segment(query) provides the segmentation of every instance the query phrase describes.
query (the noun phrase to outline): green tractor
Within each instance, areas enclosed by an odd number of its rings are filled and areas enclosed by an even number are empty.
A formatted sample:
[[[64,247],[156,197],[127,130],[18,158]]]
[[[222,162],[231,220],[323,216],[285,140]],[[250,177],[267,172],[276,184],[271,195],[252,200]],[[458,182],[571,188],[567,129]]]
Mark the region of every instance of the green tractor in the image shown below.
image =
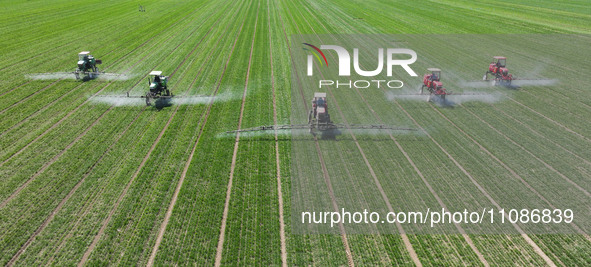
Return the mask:
[[[154,78],[148,78],[149,82],[149,91],[145,94],[146,103],[149,107],[151,104],[151,99],[168,99],[173,97],[169,89],[167,88],[168,78],[167,76],[162,76],[162,71],[153,71],[148,74]]]
[[[98,64],[102,64],[102,61],[94,58],[88,51],[83,51],[78,54],[79,58],[77,64],[77,68],[74,73],[76,76],[76,80],[81,79],[80,74],[87,75],[91,79],[99,75],[99,69],[97,66]]]

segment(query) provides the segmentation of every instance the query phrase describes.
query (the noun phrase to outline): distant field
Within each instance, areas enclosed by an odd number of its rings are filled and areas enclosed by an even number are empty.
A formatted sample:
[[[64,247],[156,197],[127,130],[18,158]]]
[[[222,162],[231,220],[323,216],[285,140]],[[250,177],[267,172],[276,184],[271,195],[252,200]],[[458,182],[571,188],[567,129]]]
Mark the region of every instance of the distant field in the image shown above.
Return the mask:
[[[322,189],[332,177],[344,177],[357,188],[334,186],[333,196],[340,205],[350,198],[363,198],[369,206],[405,208],[418,202],[435,209],[459,207],[463,205],[508,207],[522,202],[529,207],[564,207],[567,202],[589,213],[591,193],[591,104],[589,48],[585,43],[591,32],[591,4],[587,1],[388,1],[371,0],[257,1],[142,1],[145,12],[139,12],[138,1],[8,1],[0,4],[0,264],[5,265],[280,265],[591,265],[591,237],[581,234],[449,234],[310,234],[292,233],[292,207],[301,192],[292,190],[293,173],[310,175]],[[356,123],[370,117],[376,123],[415,127],[421,134],[372,136],[344,130],[337,140],[315,139],[308,133],[299,137],[312,157],[295,159],[292,137],[280,134],[227,135],[222,132],[265,125],[289,124],[294,117],[292,104],[309,105],[313,88],[299,86],[292,76],[291,49],[293,36],[329,34],[415,34],[410,43],[420,56],[413,68],[422,76],[428,66],[443,67],[446,87],[459,93],[463,80],[480,79],[492,56],[506,51],[510,70],[522,77],[559,78],[559,83],[526,85],[516,90],[493,88],[504,100],[457,103],[451,108],[421,101],[387,98],[387,92],[366,95],[354,90],[344,94],[328,91],[332,118],[341,123]],[[96,101],[95,95],[143,95],[147,89],[147,75],[157,69],[170,77],[170,88],[177,96],[211,96],[160,107],[146,107],[140,98],[137,103]],[[29,74],[70,72],[75,69],[78,52],[87,50],[102,61],[101,71],[126,75],[126,79],[78,81],[66,75],[34,80]],[[482,46],[468,37],[456,45],[446,44],[446,54],[438,54],[438,38],[451,34],[481,34],[487,38],[511,33],[526,50],[504,50],[493,44]],[[329,168],[313,174],[311,166],[319,167],[322,159]],[[548,39],[527,38],[526,34],[550,34]],[[398,194],[403,187],[409,196]],[[589,223],[578,226],[588,231]],[[422,36],[434,36],[421,43]]]

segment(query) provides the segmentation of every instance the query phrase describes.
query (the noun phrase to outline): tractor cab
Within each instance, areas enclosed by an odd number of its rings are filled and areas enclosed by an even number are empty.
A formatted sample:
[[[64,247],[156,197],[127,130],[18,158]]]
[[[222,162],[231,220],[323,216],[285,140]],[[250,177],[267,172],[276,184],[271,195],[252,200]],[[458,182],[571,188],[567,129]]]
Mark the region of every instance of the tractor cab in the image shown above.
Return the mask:
[[[79,58],[77,65],[79,70],[86,71],[86,66],[92,57],[88,51],[83,51],[78,54]]]
[[[323,124],[330,123],[330,117],[327,110],[327,104],[326,99],[327,95],[326,93],[322,93],[316,92],[312,101],[312,106],[313,108],[310,113],[309,121],[315,120],[317,124]]]
[[[430,73],[425,74],[423,78],[423,87],[421,88],[421,92],[424,87],[430,88],[431,89],[435,89],[442,86],[442,82],[440,81],[441,77],[441,70],[437,68],[428,68],[428,71],[430,71]]]
[[[167,90],[165,91],[168,92],[167,87],[167,81],[168,77],[164,76],[161,75],[163,71],[153,71],[148,75],[152,76],[152,79],[149,78],[149,89],[151,93],[157,94],[161,94],[163,90]],[[164,94],[168,96],[168,93]]]
[[[439,81],[441,78],[441,70],[437,68],[428,68],[428,71],[431,71],[431,73],[430,77],[431,81]]]
[[[314,97],[312,101],[313,107],[316,111],[317,108],[323,108],[323,109],[327,108],[326,97],[326,93],[318,93],[318,92],[314,94]]]
[[[79,61],[86,61],[90,55],[90,52],[86,51],[85,51],[78,53],[79,59]]]
[[[149,91],[145,94],[146,103],[149,107],[151,104],[151,99],[168,99],[173,96],[167,86],[168,77],[162,75],[162,71],[153,71],[148,74],[152,78],[148,77],[149,85]]]
[[[496,56],[494,57],[493,58],[493,64],[494,64],[498,67],[504,68],[506,65],[506,57]]]
[[[101,64],[102,62],[101,60],[97,60],[91,55],[89,51],[83,51],[78,54],[78,57],[77,68],[74,73],[76,75],[76,79],[81,79],[80,74],[88,75],[91,79],[99,75],[99,70],[97,66],[97,64]]]

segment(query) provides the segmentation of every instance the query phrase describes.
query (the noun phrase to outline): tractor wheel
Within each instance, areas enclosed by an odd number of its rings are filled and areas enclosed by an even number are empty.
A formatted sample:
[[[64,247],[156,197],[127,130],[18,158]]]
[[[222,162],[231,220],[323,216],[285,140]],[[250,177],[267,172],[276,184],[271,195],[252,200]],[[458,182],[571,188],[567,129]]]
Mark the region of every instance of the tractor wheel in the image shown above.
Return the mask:
[[[170,96],[170,91],[167,89],[166,88],[165,95],[166,96]]]
[[[147,95],[145,97],[146,101],[146,105],[148,106],[151,106],[151,100],[150,102],[151,96],[149,92],[145,94]]]

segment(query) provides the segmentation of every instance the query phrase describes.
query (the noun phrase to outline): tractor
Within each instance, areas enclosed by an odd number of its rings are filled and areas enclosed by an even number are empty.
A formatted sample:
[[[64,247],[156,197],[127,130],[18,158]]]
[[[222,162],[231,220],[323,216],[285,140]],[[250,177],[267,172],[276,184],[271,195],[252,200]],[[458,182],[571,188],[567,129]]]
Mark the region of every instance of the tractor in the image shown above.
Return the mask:
[[[494,56],[493,58],[493,62],[490,63],[488,70],[483,77],[483,81],[488,81],[488,75],[491,74],[494,78],[494,85],[510,86],[513,79],[512,73],[511,75],[506,67],[506,57]]]
[[[317,131],[320,131],[322,139],[334,139],[336,136],[341,134],[340,129],[346,129],[350,130],[354,129],[375,130],[415,131],[417,129],[412,129],[393,126],[380,124],[341,124],[332,122],[328,112],[327,97],[326,93],[315,92],[312,101],[312,108],[308,113],[308,124],[269,125],[231,131],[227,131],[226,133],[251,132],[260,131],[309,129],[309,131],[312,135],[316,136]]]
[[[77,81],[80,77],[81,79],[80,74],[87,75],[91,79],[99,75],[99,68],[95,65],[102,64],[102,61],[94,58],[88,51],[83,51],[83,52],[78,53],[79,59],[77,63],[77,68],[74,73],[76,76]]]
[[[153,71],[148,74],[154,78],[148,78],[149,84],[149,91],[145,94],[146,103],[149,107],[151,104],[151,99],[167,98],[171,98],[173,96],[168,88],[167,89],[168,77],[166,76],[162,76],[162,71]]]
[[[423,83],[420,90],[421,95],[426,87],[429,92],[429,97],[428,101],[432,101],[432,96],[434,95],[438,97],[441,101],[445,101],[445,96],[452,93],[448,92],[443,87],[441,80],[440,82],[441,76],[441,70],[437,68],[427,68],[432,74],[425,74],[423,78]]]
[[[314,130],[318,130],[323,131],[333,129],[334,125],[331,120],[328,111],[328,106],[326,101],[327,93],[321,93],[315,92],[312,101],[312,108],[309,112],[308,121],[310,128],[310,132],[314,133]]]

